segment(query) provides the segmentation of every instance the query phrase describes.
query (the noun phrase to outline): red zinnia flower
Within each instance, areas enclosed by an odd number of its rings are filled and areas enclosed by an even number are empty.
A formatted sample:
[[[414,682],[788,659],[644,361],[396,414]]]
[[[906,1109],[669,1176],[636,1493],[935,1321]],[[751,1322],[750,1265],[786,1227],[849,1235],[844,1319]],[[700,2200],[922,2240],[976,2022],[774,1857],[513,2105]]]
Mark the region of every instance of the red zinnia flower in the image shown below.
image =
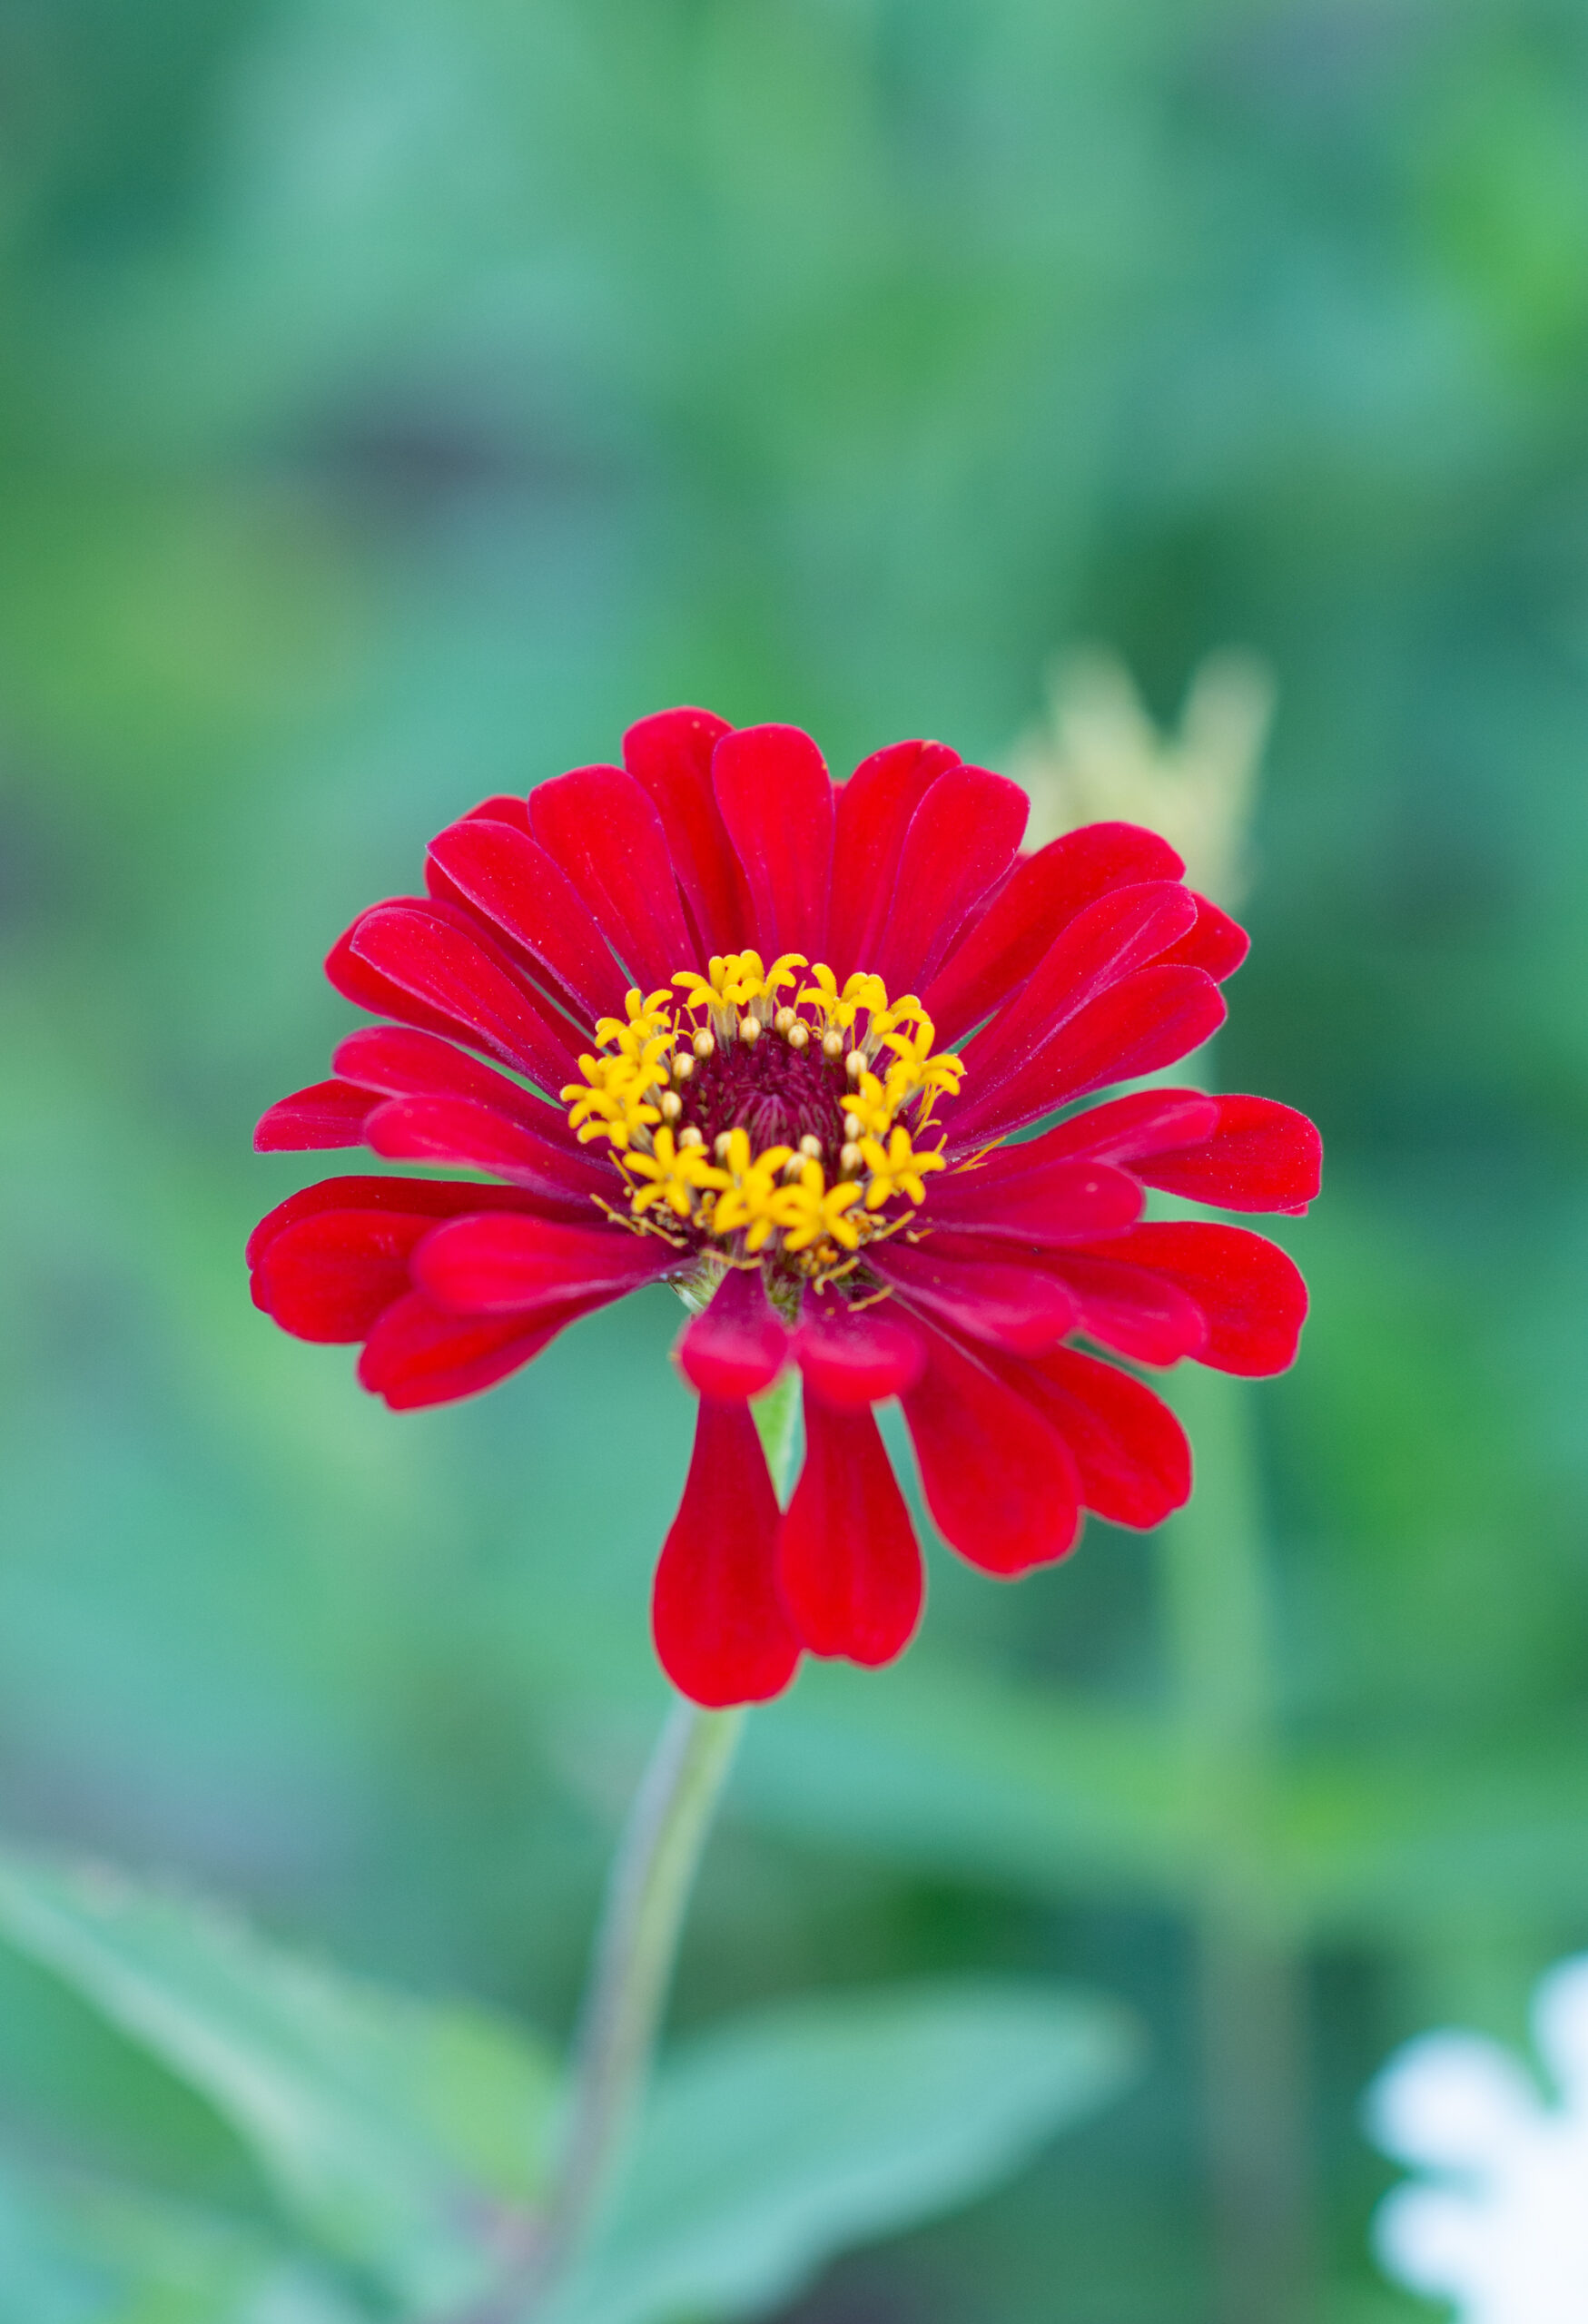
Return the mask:
[[[362,1341],[361,1382],[399,1409],[471,1394],[530,1360],[569,1322],[647,1282],[669,1280],[697,1305],[678,1356],[701,1401],[693,1463],[656,1576],[654,1630],[662,1662],[683,1692],[709,1706],[768,1698],[787,1684],[803,1649],[877,1665],[902,1649],[922,1606],[921,1554],[870,1407],[901,1397],[929,1509],[948,1543],[978,1567],[1008,1577],[1067,1552],[1088,1507],[1115,1523],[1150,1527],[1188,1497],[1189,1451],[1174,1416],[1137,1377],[1070,1344],[1079,1335],[1147,1366],[1191,1358],[1238,1374],[1273,1374],[1293,1358],[1307,1295],[1291,1260],[1256,1234],[1218,1223],[1139,1223],[1148,1186],[1239,1211],[1302,1210],[1318,1186],[1319,1138],[1306,1118],[1268,1099],[1156,1087],[1115,1098],[1014,1145],[1011,1135],[1108,1086],[1157,1072],[1205,1041],[1226,1014],[1218,988],[1248,947],[1226,913],[1183,886],[1179,857],[1148,830],[1099,823],[1022,857],[1025,793],[935,743],[894,744],[834,786],[812,740],[784,725],[734,731],[707,713],[682,709],[641,721],[625,738],[625,766],[591,766],[477,808],[431,843],[425,898],[380,902],[360,916],[326,963],[339,991],[390,1023],[353,1032],[335,1052],[336,1078],[281,1101],[259,1125],[260,1148],[370,1147],[380,1157],[474,1169],[503,1183],[373,1176],[331,1178],[288,1198],[251,1240],[255,1301],[287,1329],[312,1341]],[[803,1372],[807,1458],[786,1512],[780,1514],[748,1405],[792,1360]]]

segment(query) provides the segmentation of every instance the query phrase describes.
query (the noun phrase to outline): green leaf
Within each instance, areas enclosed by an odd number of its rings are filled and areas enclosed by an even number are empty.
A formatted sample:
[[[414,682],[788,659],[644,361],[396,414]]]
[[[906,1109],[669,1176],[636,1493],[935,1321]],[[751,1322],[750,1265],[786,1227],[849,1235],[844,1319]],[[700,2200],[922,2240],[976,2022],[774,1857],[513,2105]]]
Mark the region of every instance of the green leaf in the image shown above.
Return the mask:
[[[101,1872],[70,1871],[8,1852],[0,1855],[0,1930],[10,1943],[59,1976],[209,2101],[247,2143],[284,2203],[321,2242],[410,2300],[442,2302],[465,2296],[478,2280],[488,2243],[511,2231],[536,2191],[556,2078],[551,2062],[519,2033],[469,2008],[426,2006],[303,1962],[195,1900],[143,1890]]]
[[[353,2308],[331,2283],[271,2238],[201,2209],[168,2203],[94,2181],[50,2179],[9,2163],[0,2173],[0,2316],[17,2324],[368,2324],[368,2310]]]
[[[981,1982],[873,1992],[784,2005],[695,2040],[674,2054],[657,2075],[615,2216],[552,2310],[551,2324],[666,2324],[666,2319],[747,2316],[779,2303],[833,2254],[965,2201],[1015,2171],[1052,2135],[1111,2101],[1136,2074],[1142,2051],[1130,2020],[1112,2005],[1088,1995],[1033,1985]]]

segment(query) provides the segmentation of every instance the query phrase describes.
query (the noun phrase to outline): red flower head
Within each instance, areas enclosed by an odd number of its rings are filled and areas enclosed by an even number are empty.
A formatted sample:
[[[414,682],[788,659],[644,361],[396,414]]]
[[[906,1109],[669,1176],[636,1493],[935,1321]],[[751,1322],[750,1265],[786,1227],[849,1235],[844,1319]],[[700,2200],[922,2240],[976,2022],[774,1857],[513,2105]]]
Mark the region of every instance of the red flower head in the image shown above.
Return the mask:
[[[368,1146],[382,1157],[471,1169],[500,1183],[384,1176],[330,1178],[287,1199],[250,1242],[255,1301],[288,1330],[313,1341],[362,1341],[361,1382],[399,1409],[469,1395],[527,1363],[575,1318],[658,1278],[696,1303],[678,1358],[701,1403],[690,1475],[656,1572],[653,1620],[660,1659],[683,1692],[708,1706],[764,1699],[786,1685],[804,1649],[878,1665],[903,1649],[922,1606],[921,1554],[871,1408],[901,1398],[932,1518],[956,1551],[1001,1577],[1065,1555],[1089,1507],[1114,1523],[1150,1527],[1188,1497],[1189,1451],[1174,1416],[1137,1377],[1073,1345],[1079,1336],[1151,1367],[1189,1357],[1238,1374],[1273,1374],[1292,1360],[1307,1297],[1293,1263],[1269,1241],[1223,1223],[1139,1223],[1147,1187],[1239,1210],[1302,1210],[1318,1187],[1319,1139],[1307,1118],[1268,1099],[1153,1087],[1092,1108],[1017,1144],[1010,1137],[1102,1088],[1158,1072],[1206,1040],[1226,1014],[1218,987],[1246,953],[1243,931],[1181,882],[1181,860],[1149,831],[1099,823],[1022,857],[1025,793],[940,744],[908,741],[875,753],[837,787],[805,734],[682,710],[643,720],[626,735],[624,767],[591,766],[476,809],[431,843],[425,898],[381,902],[360,915],[326,964],[339,991],[388,1023],[352,1032],[335,1053],[336,1078],[281,1101],[259,1125],[261,1149]],[[748,1403],[792,1361],[803,1373],[806,1462],[780,1515]]]

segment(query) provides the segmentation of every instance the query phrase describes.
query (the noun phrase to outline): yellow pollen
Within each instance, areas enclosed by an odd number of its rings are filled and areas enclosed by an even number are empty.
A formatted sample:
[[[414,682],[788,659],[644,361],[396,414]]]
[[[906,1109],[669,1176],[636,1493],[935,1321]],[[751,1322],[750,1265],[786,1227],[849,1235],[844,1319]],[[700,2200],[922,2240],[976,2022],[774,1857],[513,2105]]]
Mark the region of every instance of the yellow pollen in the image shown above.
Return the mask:
[[[748,1256],[784,1256],[794,1270],[819,1280],[847,1267],[866,1241],[906,1225],[926,1196],[926,1179],[947,1167],[941,1150],[917,1144],[931,1128],[938,1099],[957,1093],[965,1069],[958,1056],[935,1049],[935,1027],[913,994],[892,1001],[880,978],[857,970],[840,987],[831,968],[790,952],[765,966],[755,950],[712,957],[706,972],[681,970],[668,990],[627,992],[622,1014],[597,1021],[595,1052],[578,1059],[580,1078],[561,1091],[579,1142],[606,1139],[637,1226],[660,1210],[672,1234],[680,1226]],[[745,1127],[714,1127],[741,1104],[752,1118],[776,1121],[780,1105],[842,1126],[843,1144],[804,1130],[796,1142],[754,1149]],[[761,1065],[747,1059],[767,1033],[786,1044]]]

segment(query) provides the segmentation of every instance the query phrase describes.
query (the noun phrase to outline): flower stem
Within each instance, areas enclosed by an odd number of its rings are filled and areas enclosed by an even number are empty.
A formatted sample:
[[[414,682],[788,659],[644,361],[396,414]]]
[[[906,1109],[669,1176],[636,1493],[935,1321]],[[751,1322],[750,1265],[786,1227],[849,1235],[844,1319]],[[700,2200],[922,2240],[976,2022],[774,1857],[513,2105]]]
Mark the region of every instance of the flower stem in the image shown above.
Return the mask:
[[[519,2266],[459,2324],[529,2324],[543,2313],[587,2239],[612,2182],[645,2089],[695,1874],[745,1720],[743,1708],[714,1710],[679,1700],[667,1718],[638,1787],[611,1870],[575,2053],[566,2131],[547,2203]],[[791,1367],[752,1407],[779,1501],[785,1496],[799,1413],[797,1374]]]
[[[635,1799],[611,1873],[577,2049],[566,2137],[528,2268],[513,2287],[510,2302],[484,2310],[471,2324],[536,2317],[587,2235],[618,2162],[648,2072],[695,1874],[743,1723],[744,1710],[710,1711],[680,1701],[665,1724]]]
[[[1266,1546],[1246,1384],[1216,1373],[1188,1370],[1175,1381],[1174,1401],[1197,1446],[1198,1492],[1161,1534],[1169,1648],[1178,1696],[1182,1754],[1199,1873],[1190,1906],[1202,2053],[1217,2324],[1305,2324],[1317,2298],[1311,2238],[1303,1945],[1274,1893],[1269,1852],[1278,1733]]]

